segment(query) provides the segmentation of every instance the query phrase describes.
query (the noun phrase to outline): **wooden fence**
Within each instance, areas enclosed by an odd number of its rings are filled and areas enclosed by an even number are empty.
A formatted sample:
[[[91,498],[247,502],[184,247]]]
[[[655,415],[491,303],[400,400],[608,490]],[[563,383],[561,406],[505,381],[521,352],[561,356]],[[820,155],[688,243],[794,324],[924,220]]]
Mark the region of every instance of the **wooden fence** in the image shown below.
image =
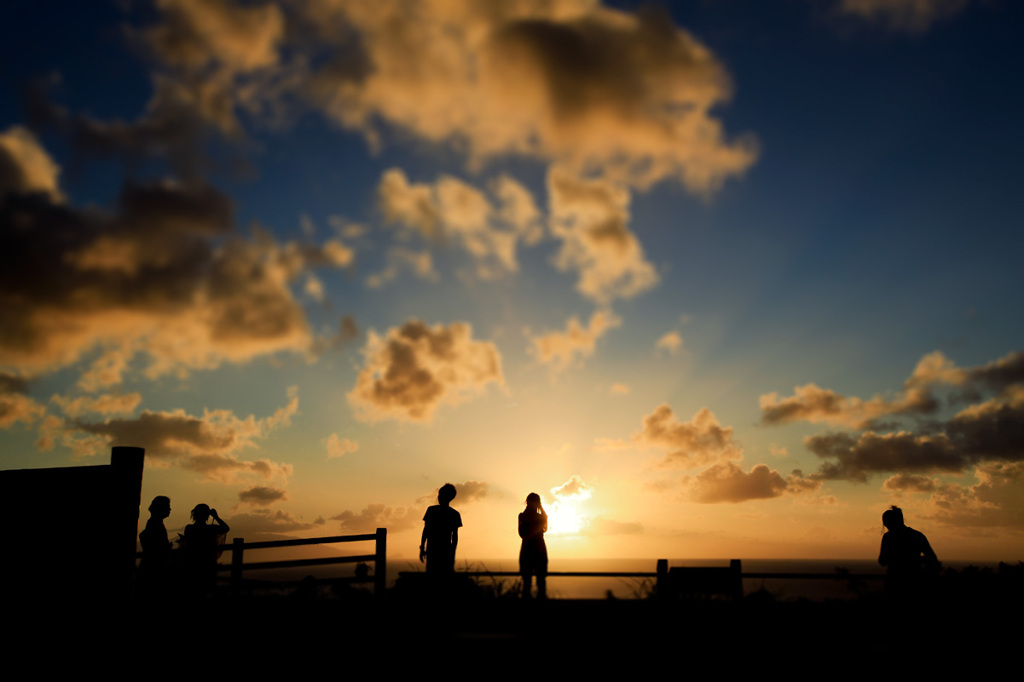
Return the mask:
[[[365,562],[373,562],[374,572],[372,577],[352,579],[348,582],[373,582],[375,596],[383,596],[387,583],[386,570],[387,564],[386,553],[387,528],[377,528],[374,534],[320,537],[314,538],[276,541],[254,542],[246,543],[243,538],[235,538],[231,545],[231,566],[222,566],[219,570],[230,571],[230,580],[232,592],[237,594],[241,591],[244,571],[272,569],[283,569]],[[374,553],[339,557],[327,557],[307,559],[269,561],[245,563],[245,551],[325,544],[356,542],[366,542],[372,540],[375,544]]]

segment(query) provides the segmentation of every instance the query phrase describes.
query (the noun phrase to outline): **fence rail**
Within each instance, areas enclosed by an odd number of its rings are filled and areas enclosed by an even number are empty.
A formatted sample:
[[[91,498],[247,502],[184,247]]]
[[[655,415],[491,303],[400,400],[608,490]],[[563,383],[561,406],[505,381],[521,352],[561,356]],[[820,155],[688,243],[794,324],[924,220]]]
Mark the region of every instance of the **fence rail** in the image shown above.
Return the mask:
[[[372,578],[375,596],[383,595],[387,585],[386,567],[387,569],[386,552],[387,528],[378,528],[375,533],[343,536],[330,536],[314,538],[276,541],[245,542],[243,538],[234,538],[231,547],[231,566],[221,566],[218,570],[230,570],[231,591],[238,593],[241,589],[243,572],[251,570],[294,568],[351,563],[374,562],[374,574]],[[374,554],[354,555],[350,556],[256,562],[244,563],[245,551],[302,546],[369,541],[375,542]],[[366,583],[372,579],[366,578]]]

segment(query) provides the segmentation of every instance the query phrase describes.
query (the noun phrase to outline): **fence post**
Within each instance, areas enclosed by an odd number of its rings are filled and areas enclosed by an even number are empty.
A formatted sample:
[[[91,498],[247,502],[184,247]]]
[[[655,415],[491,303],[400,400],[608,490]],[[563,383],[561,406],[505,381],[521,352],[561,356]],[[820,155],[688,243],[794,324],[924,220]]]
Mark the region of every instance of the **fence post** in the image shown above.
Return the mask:
[[[374,593],[375,597],[382,597],[386,588],[387,581],[386,574],[386,550],[387,528],[376,528],[375,556],[375,563],[374,576],[375,582]]]
[[[244,539],[237,537],[233,539],[232,546],[231,581],[231,592],[233,596],[238,596],[241,590],[243,562]]]
[[[656,574],[657,573],[655,588],[655,595],[659,597],[664,596],[665,594],[664,590],[667,586],[666,582],[668,570],[668,563],[667,559],[659,559],[657,562]]]

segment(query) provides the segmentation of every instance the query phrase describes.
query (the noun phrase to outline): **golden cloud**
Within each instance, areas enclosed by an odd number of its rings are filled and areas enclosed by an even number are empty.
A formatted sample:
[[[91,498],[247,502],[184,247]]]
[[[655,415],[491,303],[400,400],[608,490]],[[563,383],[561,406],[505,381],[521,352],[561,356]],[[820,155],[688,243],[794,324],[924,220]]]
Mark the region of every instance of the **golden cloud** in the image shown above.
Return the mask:
[[[365,421],[389,419],[428,422],[441,404],[456,404],[484,392],[491,382],[504,387],[500,353],[495,343],[473,340],[470,324],[454,322],[447,327],[439,324],[431,327],[417,320],[411,320],[400,327],[390,329],[383,337],[370,330],[363,352],[365,363],[347,397],[358,418]]]
[[[595,352],[597,341],[609,330],[621,326],[622,320],[609,311],[597,311],[592,314],[587,327],[583,327],[575,316],[569,319],[564,332],[551,332],[532,338],[532,352],[539,361],[552,367],[555,372],[560,371],[571,365],[575,360],[591,356]]]
[[[381,207],[387,220],[399,223],[431,240],[456,243],[474,258],[478,278],[489,279],[504,273],[518,271],[516,248],[519,241],[536,240],[539,227],[539,214],[532,196],[527,189],[507,176],[500,176],[492,185],[492,191],[500,205],[496,206],[482,191],[454,177],[442,176],[434,183],[410,183],[401,169],[393,168],[383,174],[378,191]]]
[[[9,193],[30,193],[39,192],[49,195],[52,200],[59,201],[62,197],[58,183],[60,169],[29,131],[23,128],[15,126],[0,134],[0,198]]]
[[[455,0],[303,2],[253,5],[239,1],[162,0],[159,22],[144,34],[177,91],[176,101],[190,101],[201,115],[228,132],[236,128],[235,110],[274,112],[297,94],[344,127],[360,131],[376,146],[386,130],[396,128],[423,140],[454,145],[475,163],[499,155],[529,155],[641,188],[671,177],[696,192],[707,193],[749,168],[757,156],[756,144],[749,137],[729,142],[712,110],[732,95],[728,76],[713,54],[659,11],[633,14],[607,8],[589,0],[519,1],[480,3]]]
[[[562,240],[562,246],[554,261],[559,270],[578,270],[579,278],[576,287],[580,293],[598,303],[607,303],[615,298],[631,298],[655,286],[660,281],[656,269],[647,261],[639,241],[629,227],[629,191],[604,180],[583,180],[559,170],[553,170],[548,177],[551,230],[554,236]]]
[[[663,462],[665,466],[688,468],[704,465],[721,460],[738,459],[742,457],[742,449],[733,441],[733,427],[722,427],[709,408],[701,408],[689,422],[679,422],[669,405],[661,404],[649,415],[644,417],[641,431],[633,436],[633,441],[645,446],[662,448],[670,450]]]

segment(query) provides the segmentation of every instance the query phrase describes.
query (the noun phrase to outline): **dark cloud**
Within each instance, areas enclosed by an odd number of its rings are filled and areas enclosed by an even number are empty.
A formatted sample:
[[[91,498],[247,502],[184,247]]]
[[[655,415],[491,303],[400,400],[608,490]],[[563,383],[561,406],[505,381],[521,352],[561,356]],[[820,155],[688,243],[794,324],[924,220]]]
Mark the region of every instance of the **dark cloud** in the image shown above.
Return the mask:
[[[839,460],[835,462],[826,462],[821,466],[820,473],[825,479],[839,479],[866,482],[869,474],[883,472],[906,471],[922,473],[933,473],[938,472],[957,473],[962,471],[965,463],[962,454],[945,435],[931,436],[919,436],[907,431],[885,434],[866,432],[857,437],[842,433],[815,436],[805,439],[805,446],[820,457]]]
[[[79,445],[79,454],[92,454],[112,446],[125,445],[145,448],[148,458],[155,462],[173,463],[211,479],[229,482],[241,475],[255,475],[265,479],[288,476],[292,470],[290,465],[276,463],[266,459],[247,461],[238,459],[237,452],[247,448],[253,448],[274,429],[290,424],[291,417],[298,411],[298,395],[291,390],[289,403],[266,418],[257,419],[253,415],[241,420],[228,410],[206,411],[202,417],[189,416],[182,410],[167,412],[142,412],[138,417],[109,419],[101,423],[65,422],[52,428],[73,440],[64,443],[72,446],[74,437],[84,435],[89,439]]]
[[[287,491],[281,489],[265,486],[256,486],[239,492],[239,498],[240,502],[257,506],[268,506],[276,502],[282,501],[287,499]]]
[[[870,431],[855,437],[843,432],[810,437],[805,440],[807,447],[820,457],[837,460],[824,463],[819,474],[828,479],[840,479],[866,482],[869,475],[876,473],[903,472],[923,474],[944,473],[962,473],[975,464],[986,461],[1019,461],[1024,459],[1024,389],[1014,388],[1003,398],[992,399],[965,409],[940,426],[942,432],[931,435],[920,435],[907,431],[883,434]]]
[[[343,246],[331,240],[320,246],[291,243],[279,244],[261,231],[248,241],[234,233],[231,202],[217,190],[204,184],[159,183],[124,185],[115,211],[81,210],[66,206],[43,194],[6,194],[0,206],[0,364],[47,370],[74,363],[97,346],[122,355],[114,365],[123,369],[136,352],[150,357],[149,375],[192,368],[212,368],[225,361],[243,362],[278,351],[307,352],[313,344],[304,313],[288,286],[309,268],[326,265],[340,267],[351,262]],[[105,374],[110,381],[120,380],[120,369]]]

